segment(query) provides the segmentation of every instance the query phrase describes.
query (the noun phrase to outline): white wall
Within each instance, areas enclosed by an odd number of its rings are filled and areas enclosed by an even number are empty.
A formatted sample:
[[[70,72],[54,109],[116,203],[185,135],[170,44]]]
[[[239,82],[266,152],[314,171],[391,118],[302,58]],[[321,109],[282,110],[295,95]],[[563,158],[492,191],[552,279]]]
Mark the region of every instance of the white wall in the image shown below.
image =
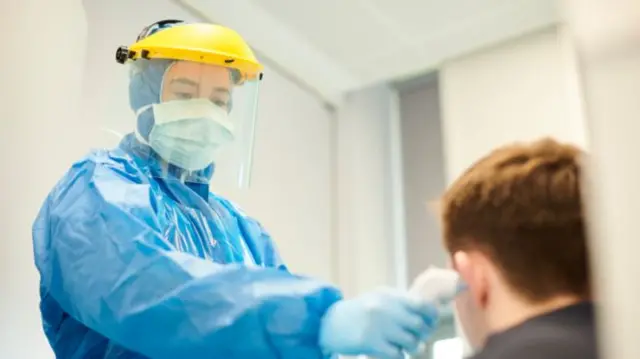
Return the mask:
[[[352,295],[381,286],[406,286],[406,264],[404,244],[405,239],[403,213],[403,193],[399,119],[396,92],[385,86],[374,86],[348,95],[338,110],[337,135],[338,176],[337,181],[337,263],[339,280],[347,295]]]
[[[31,225],[49,189],[68,165],[71,158],[81,155],[86,126],[75,113],[80,94],[86,24],[80,3],[72,0],[49,2],[27,0],[2,2],[0,27],[3,52],[12,56],[3,56],[0,68],[1,99],[0,144],[3,168],[0,189],[0,239],[0,358],[50,358],[51,354],[40,328],[38,304],[38,278],[33,263],[31,241]]]
[[[638,306],[640,291],[638,256],[640,245],[638,238],[638,215],[640,211],[640,162],[638,158],[640,147],[638,136],[640,132],[640,36],[640,3],[636,0],[566,0],[567,14],[580,53],[582,81],[584,86],[586,117],[591,130],[590,193],[590,224],[592,231],[592,253],[596,275],[594,279],[599,306],[598,319],[602,358],[633,359],[640,357],[640,342],[637,337],[640,330],[640,310]]]
[[[478,158],[494,148],[505,143],[521,140],[530,140],[547,135],[586,146],[586,129],[581,111],[576,67],[571,47],[563,30],[552,29],[531,35],[449,62],[442,67],[440,75],[447,175],[449,181],[453,179]]]

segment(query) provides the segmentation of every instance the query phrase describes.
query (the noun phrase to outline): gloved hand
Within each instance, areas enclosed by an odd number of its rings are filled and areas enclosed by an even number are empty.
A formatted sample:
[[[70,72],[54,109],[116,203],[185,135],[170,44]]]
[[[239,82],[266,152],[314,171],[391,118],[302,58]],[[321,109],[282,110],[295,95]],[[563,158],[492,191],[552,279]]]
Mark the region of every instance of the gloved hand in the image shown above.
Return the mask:
[[[404,292],[384,289],[362,295],[354,299],[339,301],[329,309],[322,320],[319,343],[325,353],[331,355],[335,354],[350,355],[365,355],[381,359],[404,359],[404,352],[413,354],[419,351],[420,344],[426,340],[434,330],[438,319],[438,312],[435,307]]]

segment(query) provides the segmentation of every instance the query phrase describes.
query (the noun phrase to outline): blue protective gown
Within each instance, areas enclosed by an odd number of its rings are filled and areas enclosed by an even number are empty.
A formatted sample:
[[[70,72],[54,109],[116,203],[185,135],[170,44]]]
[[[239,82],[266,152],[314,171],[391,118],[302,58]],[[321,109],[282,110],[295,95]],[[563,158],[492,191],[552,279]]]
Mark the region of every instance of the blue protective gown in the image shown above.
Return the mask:
[[[301,359],[322,357],[317,338],[321,319],[326,310],[342,296],[337,289],[319,282],[290,274],[284,266],[270,237],[256,221],[248,217],[228,201],[208,192],[208,187],[154,176],[154,157],[130,134],[116,150],[94,152],[73,166],[48,197],[34,225],[33,236],[36,264],[41,275],[41,311],[46,335],[58,359],[112,358],[197,359],[202,358]]]

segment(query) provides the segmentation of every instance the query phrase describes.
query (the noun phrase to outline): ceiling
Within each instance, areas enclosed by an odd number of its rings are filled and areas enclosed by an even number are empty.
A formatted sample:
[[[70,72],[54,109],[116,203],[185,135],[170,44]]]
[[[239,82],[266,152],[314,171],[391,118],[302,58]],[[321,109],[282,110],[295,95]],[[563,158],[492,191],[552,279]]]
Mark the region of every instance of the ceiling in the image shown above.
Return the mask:
[[[254,47],[259,56],[313,90],[330,103],[337,103],[344,93],[381,81],[392,81],[417,75],[436,68],[444,61],[523,34],[555,24],[558,17],[554,0],[292,0],[174,0],[209,20],[234,28]]]

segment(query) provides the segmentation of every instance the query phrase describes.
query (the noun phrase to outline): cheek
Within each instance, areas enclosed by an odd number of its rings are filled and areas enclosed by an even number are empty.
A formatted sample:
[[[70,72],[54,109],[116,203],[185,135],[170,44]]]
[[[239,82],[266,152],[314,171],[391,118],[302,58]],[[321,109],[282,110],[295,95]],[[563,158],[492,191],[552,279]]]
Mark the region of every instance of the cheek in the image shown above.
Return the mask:
[[[465,336],[473,348],[481,348],[486,338],[486,326],[482,310],[479,308],[469,292],[461,294],[456,300],[455,305],[456,312]]]

